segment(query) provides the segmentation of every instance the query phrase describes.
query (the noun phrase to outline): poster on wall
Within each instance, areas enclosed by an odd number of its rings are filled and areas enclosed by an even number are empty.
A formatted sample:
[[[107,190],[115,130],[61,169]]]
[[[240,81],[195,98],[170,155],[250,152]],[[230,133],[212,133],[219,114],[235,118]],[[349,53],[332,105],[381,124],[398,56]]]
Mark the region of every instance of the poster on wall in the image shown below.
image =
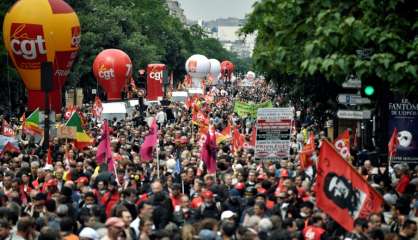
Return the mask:
[[[397,148],[396,156],[392,160],[393,163],[401,163],[418,164],[418,103],[411,102],[407,99],[403,99],[399,101],[393,101],[388,104],[389,111],[388,124],[388,135],[387,143],[393,132],[394,128],[397,128],[398,132],[398,136],[399,144]]]

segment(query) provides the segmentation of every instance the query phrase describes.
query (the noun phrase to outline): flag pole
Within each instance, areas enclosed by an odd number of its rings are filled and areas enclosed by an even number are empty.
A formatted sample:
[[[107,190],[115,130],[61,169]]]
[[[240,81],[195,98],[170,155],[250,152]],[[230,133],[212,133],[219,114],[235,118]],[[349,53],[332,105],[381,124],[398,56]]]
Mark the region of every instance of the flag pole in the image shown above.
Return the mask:
[[[185,192],[185,187],[183,178],[181,178],[181,182],[182,192],[183,195]],[[180,177],[181,177],[181,176],[180,175]]]
[[[156,149],[157,155],[157,178],[160,179],[160,166],[159,151],[160,150],[159,147],[158,145]]]

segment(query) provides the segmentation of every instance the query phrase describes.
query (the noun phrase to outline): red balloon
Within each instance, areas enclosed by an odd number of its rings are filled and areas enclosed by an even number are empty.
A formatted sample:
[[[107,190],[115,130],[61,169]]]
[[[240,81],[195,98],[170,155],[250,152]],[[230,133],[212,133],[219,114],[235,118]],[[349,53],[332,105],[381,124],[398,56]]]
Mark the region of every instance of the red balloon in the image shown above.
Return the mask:
[[[233,63],[229,61],[223,61],[221,64],[221,70],[222,76],[223,76],[227,75],[229,79],[231,76],[232,72],[233,72],[235,67]]]
[[[120,50],[116,49],[107,49],[98,54],[93,64],[93,72],[96,79],[105,91],[107,95],[107,100],[120,100],[122,96],[121,92],[131,78],[132,76],[132,64],[131,60],[128,55],[124,52]]]

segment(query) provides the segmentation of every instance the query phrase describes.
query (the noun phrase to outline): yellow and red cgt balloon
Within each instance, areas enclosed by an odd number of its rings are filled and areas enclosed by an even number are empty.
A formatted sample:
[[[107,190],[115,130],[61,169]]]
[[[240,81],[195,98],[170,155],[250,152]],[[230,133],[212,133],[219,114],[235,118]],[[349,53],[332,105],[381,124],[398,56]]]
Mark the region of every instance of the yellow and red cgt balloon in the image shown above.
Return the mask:
[[[77,16],[73,9],[67,3],[62,0],[20,0],[15,3],[7,13],[4,19],[3,28],[3,38],[5,46],[27,89],[32,93],[41,90],[41,76],[40,71],[41,63],[45,61],[49,61],[53,63],[53,89],[60,94],[61,89],[69,73],[80,46],[80,24]]]

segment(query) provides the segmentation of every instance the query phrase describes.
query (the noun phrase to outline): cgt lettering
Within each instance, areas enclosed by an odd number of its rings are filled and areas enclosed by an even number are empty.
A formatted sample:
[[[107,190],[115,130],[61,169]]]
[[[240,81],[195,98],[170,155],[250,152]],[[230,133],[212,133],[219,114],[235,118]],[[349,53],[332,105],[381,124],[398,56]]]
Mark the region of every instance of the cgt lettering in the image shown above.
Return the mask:
[[[163,75],[163,71],[159,71],[161,72],[151,72],[150,74],[150,78],[154,79],[158,81],[160,81],[162,79]]]
[[[45,41],[42,36],[38,35],[37,34],[36,39],[24,39],[26,40],[12,39],[11,42],[11,48],[14,54],[22,57],[27,60],[33,60],[37,58],[39,53],[39,55],[43,55],[47,53],[45,45]]]
[[[111,68],[112,69],[104,70],[99,71],[99,77],[104,79],[107,80],[113,79],[115,77],[114,72],[115,71]]]

